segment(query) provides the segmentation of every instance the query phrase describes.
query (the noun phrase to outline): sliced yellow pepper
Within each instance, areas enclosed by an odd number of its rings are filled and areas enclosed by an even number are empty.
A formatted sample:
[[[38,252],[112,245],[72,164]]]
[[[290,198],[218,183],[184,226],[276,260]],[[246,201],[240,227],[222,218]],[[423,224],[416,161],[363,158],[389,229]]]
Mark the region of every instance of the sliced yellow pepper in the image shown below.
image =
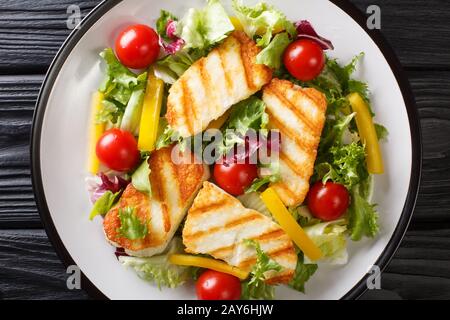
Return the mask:
[[[102,103],[104,96],[101,92],[97,92],[93,94],[91,102],[91,118],[89,142],[89,155],[88,168],[89,172],[95,175],[99,172],[100,162],[96,154],[96,146],[98,141],[105,130],[105,123],[100,124],[96,123],[96,118],[98,113],[102,107]]]
[[[319,247],[317,247],[289,212],[274,189],[268,188],[260,195],[263,201],[281,227],[293,241],[303,252],[310,260],[315,261],[320,259],[323,255]]]
[[[169,262],[175,265],[192,266],[209,269],[229,274],[234,276],[242,280],[248,279],[249,272],[243,270],[236,267],[230,265],[224,262],[209,258],[200,257],[192,255],[178,254],[174,254],[169,257]]]
[[[368,105],[358,93],[351,93],[348,97],[352,110],[357,113],[355,118],[358,130],[362,141],[365,145],[366,151],[366,160],[369,173],[374,174],[380,174],[384,173],[384,167],[382,155],[373,119]]]
[[[157,136],[164,91],[164,82],[160,79],[154,76],[152,71],[150,71],[147,82],[147,88],[145,93],[139,133],[138,146],[139,150],[150,152],[154,150]]]
[[[230,17],[230,20],[234,27],[236,31],[242,31],[244,30],[243,26],[238,18],[234,16]]]
[[[219,130],[225,123],[228,119],[230,115],[231,111],[231,109],[230,109],[224,113],[222,116],[215,120],[210,123],[207,129],[207,130],[211,129],[215,129]]]

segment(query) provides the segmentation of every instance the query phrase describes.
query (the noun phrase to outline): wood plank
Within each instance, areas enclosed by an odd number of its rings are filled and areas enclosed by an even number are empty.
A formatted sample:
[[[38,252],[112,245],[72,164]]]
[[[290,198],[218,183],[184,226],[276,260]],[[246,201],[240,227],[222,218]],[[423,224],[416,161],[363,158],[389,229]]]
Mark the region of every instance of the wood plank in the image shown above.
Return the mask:
[[[84,299],[88,297],[84,291],[80,290],[71,290],[67,289],[66,284],[67,275],[61,262],[56,255],[43,230],[16,230],[12,231],[0,231],[0,275],[0,299]]]
[[[443,40],[450,38],[450,2],[443,0],[428,0],[424,1],[402,0],[351,0],[361,11],[366,12],[368,6],[373,5],[378,5],[381,10],[381,31],[395,50],[401,61],[405,67],[429,70],[431,68],[450,69],[450,42]]]
[[[72,291],[67,289],[65,283],[67,274],[42,230],[7,230],[0,232],[0,284],[0,298],[9,299],[83,299],[88,297],[83,291]],[[410,299],[424,298],[443,299],[450,299],[450,228],[433,231],[418,231],[408,232],[402,248],[398,252],[382,277],[382,290],[372,290],[362,297],[368,299],[383,299],[387,298]]]
[[[66,24],[67,16],[67,6],[74,4],[79,5],[83,15],[90,11],[100,0],[77,1],[69,0],[54,1],[46,0],[21,0],[19,1],[4,1],[0,6],[0,74],[37,73],[44,73],[52,60],[58,49],[70,32]],[[406,67],[427,69],[438,68],[450,69],[450,42],[441,40],[450,38],[450,26],[447,22],[450,18],[450,2],[441,0],[416,1],[406,0],[391,1],[387,0],[352,0],[364,13],[368,6],[375,4],[381,6],[382,32],[394,47],[401,61]]]
[[[79,6],[83,16],[85,15],[101,1],[97,0],[86,1],[78,0],[77,1],[65,0],[56,1],[44,0],[34,1],[30,0],[20,0],[18,1],[3,1],[0,5],[0,74],[17,74],[25,72],[44,73],[48,67],[59,48],[71,31],[67,27],[66,21],[70,14],[67,13],[67,8],[74,4]]]

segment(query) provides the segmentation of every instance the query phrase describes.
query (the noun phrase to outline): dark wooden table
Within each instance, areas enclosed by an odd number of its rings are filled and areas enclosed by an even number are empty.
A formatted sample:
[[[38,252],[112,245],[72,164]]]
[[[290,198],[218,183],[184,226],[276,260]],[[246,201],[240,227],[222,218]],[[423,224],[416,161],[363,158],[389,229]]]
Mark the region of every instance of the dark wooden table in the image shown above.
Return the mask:
[[[66,288],[66,273],[42,227],[32,193],[29,164],[29,141],[32,116],[38,91],[49,64],[69,32],[66,26],[68,5],[78,4],[83,15],[90,11],[99,1],[95,0],[0,0],[0,299],[85,299],[89,296],[83,291],[71,291]],[[375,4],[381,6],[382,32],[395,50],[405,68],[413,88],[420,114],[423,133],[424,155],[423,178],[417,205],[409,230],[399,250],[382,276],[382,290],[374,290],[363,295],[364,299],[450,299],[450,0],[352,0],[364,12],[368,5]]]

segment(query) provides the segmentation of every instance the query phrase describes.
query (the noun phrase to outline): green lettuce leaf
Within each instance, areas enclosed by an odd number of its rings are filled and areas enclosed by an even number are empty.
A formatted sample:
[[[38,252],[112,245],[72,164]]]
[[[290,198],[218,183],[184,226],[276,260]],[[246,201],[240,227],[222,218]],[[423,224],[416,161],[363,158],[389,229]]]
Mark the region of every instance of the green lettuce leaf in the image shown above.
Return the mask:
[[[154,67],[155,69],[155,75],[166,83],[172,84],[193,64],[197,59],[186,50],[181,50],[175,54],[169,55],[158,61]]]
[[[388,138],[389,133],[388,129],[382,125],[378,124],[375,124],[375,127],[378,139],[380,140],[384,140]]]
[[[349,210],[349,227],[351,239],[354,241],[360,241],[364,236],[369,237],[373,237],[377,234],[379,230],[378,219],[378,215],[375,209],[375,205],[370,204],[367,200],[360,195],[358,188],[354,188],[352,192],[352,201]]]
[[[242,287],[242,294],[241,298],[245,300],[256,299],[264,299],[266,300],[274,298],[274,286],[266,284],[265,279],[266,279],[265,274],[269,271],[274,271],[278,272],[282,270],[282,266],[268,256],[261,248],[259,243],[254,240],[245,239],[244,243],[250,247],[255,248],[257,256],[257,260],[251,271],[250,279],[243,282]]]
[[[97,122],[102,123],[110,122],[116,125],[126,112],[127,114],[126,119],[126,125],[137,126],[134,122],[130,121],[138,118],[134,115],[138,113],[141,102],[141,97],[145,88],[147,74],[143,73],[139,75],[133,73],[119,62],[111,48],[107,48],[99,54],[106,63],[106,77],[98,90],[104,94],[103,107],[97,115]]]
[[[305,264],[304,259],[303,253],[299,251],[298,254],[298,259],[295,272],[293,277],[289,284],[290,287],[300,292],[305,293],[305,284],[317,270],[318,268],[317,264]]]
[[[251,283],[247,281],[242,282],[242,287],[241,300],[275,300],[275,287],[272,285],[270,285],[265,282],[259,279],[258,281]]]
[[[92,209],[89,218],[91,220],[93,220],[96,216],[101,215],[105,215],[113,206],[116,203],[120,196],[120,192],[118,192],[114,194],[110,191],[106,191],[95,203]]]
[[[229,18],[225,10],[218,0],[208,0],[207,5],[205,8],[198,9],[194,8],[189,9],[185,16],[178,23],[176,34],[185,41],[185,48],[201,49],[207,49],[226,38],[228,34],[234,30],[234,27]]]
[[[121,130],[132,132],[136,137],[139,133],[139,129],[142,111],[144,95],[144,89],[139,89],[132,92],[130,99],[125,109],[120,126]]]
[[[147,258],[140,258],[128,256],[120,256],[119,259],[123,266],[133,268],[139,277],[149,282],[154,283],[161,289],[162,287],[175,288],[181,286],[193,277],[197,275],[198,268],[193,268],[174,265],[169,263],[169,256],[178,253],[183,253],[182,239],[175,237],[170,243],[168,248],[164,254]]]
[[[251,38],[257,38],[257,45],[261,47],[267,47],[270,43],[274,35],[275,34],[285,30],[291,37],[293,40],[297,34],[296,29],[293,23],[287,19],[283,12],[264,2],[261,2],[252,7],[244,5],[242,0],[233,0],[232,4],[236,15],[243,27],[246,34]]]
[[[291,42],[291,41],[287,33],[280,33],[275,36],[268,46],[261,51],[257,56],[256,63],[265,65],[273,69],[278,69],[281,67],[282,59],[283,54],[285,50]]]
[[[138,168],[132,175],[131,180],[131,182],[136,189],[141,192],[146,193],[151,196],[151,188],[149,176],[151,171],[148,162],[148,157],[147,155],[142,163]]]
[[[128,207],[124,209],[119,209],[118,214],[121,224],[120,228],[118,228],[118,233],[123,237],[131,240],[135,240],[142,239],[146,237],[148,233],[148,229],[147,222],[142,222],[139,218],[135,213],[135,208],[131,207]]]
[[[348,260],[347,245],[346,235],[347,229],[347,222],[343,219],[334,221],[321,223],[303,228],[309,237],[321,250],[323,254],[323,259],[320,261],[334,265],[341,264],[346,264]]]

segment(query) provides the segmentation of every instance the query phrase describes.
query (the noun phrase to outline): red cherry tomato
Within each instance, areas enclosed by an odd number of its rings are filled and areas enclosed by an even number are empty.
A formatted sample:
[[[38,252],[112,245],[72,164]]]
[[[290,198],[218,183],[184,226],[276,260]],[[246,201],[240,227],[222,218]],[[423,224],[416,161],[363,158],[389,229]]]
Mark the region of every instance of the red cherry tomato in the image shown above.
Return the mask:
[[[320,181],[313,185],[308,194],[307,199],[307,204],[309,209],[314,216],[324,221],[331,221],[340,218],[348,209],[350,202],[350,196],[347,190],[343,185],[331,182],[324,184]]]
[[[131,133],[117,129],[112,129],[105,132],[100,138],[96,146],[96,154],[102,164],[113,170],[124,172],[129,171],[135,167],[138,163],[140,158],[136,140]]]
[[[245,164],[235,163],[222,163],[224,164],[216,163],[214,169],[214,178],[217,184],[224,190],[232,195],[237,196],[244,194],[246,190],[258,176],[258,170],[257,165],[253,164],[243,163]]]
[[[227,274],[216,271],[211,270],[207,270],[201,275],[197,281],[196,286],[196,290],[198,299],[203,300],[236,300],[240,299],[241,295],[241,285],[240,281],[237,277]]]
[[[315,41],[308,39],[302,39],[294,42],[288,46],[284,54],[284,63],[289,73],[297,79],[303,81],[310,81],[317,77],[323,69],[325,64],[325,56],[322,48]]]
[[[123,30],[117,38],[115,46],[117,56],[123,65],[129,68],[136,69],[141,69],[146,68],[154,62],[155,62],[158,57],[160,51],[159,38],[157,33],[151,28],[145,25],[137,24],[139,25],[132,25]]]

